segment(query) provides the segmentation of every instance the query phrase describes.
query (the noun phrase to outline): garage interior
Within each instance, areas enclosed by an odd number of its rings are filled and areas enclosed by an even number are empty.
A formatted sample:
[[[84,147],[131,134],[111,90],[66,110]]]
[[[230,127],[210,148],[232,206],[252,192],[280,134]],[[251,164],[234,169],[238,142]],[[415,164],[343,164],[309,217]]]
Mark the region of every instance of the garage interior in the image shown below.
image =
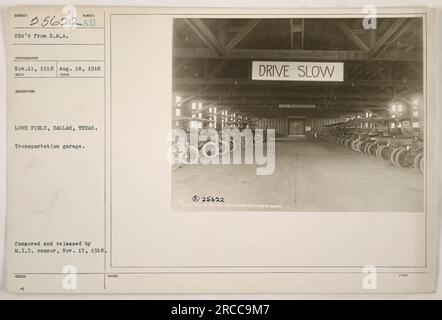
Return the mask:
[[[249,210],[252,203],[254,210],[300,211],[397,211],[420,212],[424,210],[424,99],[423,84],[424,74],[423,27],[421,18],[377,18],[376,28],[366,29],[362,18],[201,19],[195,18],[174,19],[173,50],[173,76],[172,127],[187,132],[209,128],[219,131],[225,128],[276,130],[276,164],[274,174],[267,176],[257,176],[253,164],[222,165],[180,164],[175,166],[172,175],[172,198],[177,210],[195,210],[193,196],[223,197],[229,206],[213,206],[214,210]],[[343,63],[343,81],[299,81],[257,80],[252,77],[252,65],[254,61]]]

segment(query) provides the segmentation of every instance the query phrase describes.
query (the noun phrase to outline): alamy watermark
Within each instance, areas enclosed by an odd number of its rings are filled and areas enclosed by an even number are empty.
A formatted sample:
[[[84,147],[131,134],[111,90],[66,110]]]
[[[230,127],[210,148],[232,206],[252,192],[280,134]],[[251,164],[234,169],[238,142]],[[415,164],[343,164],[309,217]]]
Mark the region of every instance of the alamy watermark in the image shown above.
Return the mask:
[[[63,267],[63,269],[62,273],[65,274],[63,278],[62,283],[63,289],[68,290],[77,290],[77,269],[75,266],[71,265],[67,265]]]
[[[363,28],[366,30],[375,29],[377,29],[377,10],[375,6],[371,5],[365,5],[363,9],[364,17],[362,21]]]
[[[226,128],[221,130],[220,134],[214,129],[209,129],[200,130],[194,129],[187,133],[183,130],[179,129],[174,129],[169,132],[168,137],[168,141],[172,143],[168,151],[168,161],[175,167],[185,164],[189,165],[196,164],[210,165],[249,164],[257,164],[256,175],[272,175],[275,169],[275,129],[269,129],[265,130],[261,129],[243,129],[241,132],[238,128],[230,129]],[[264,146],[266,150],[264,153]]]
[[[363,269],[363,273],[364,275],[362,281],[362,287],[366,290],[376,290],[377,288],[377,270],[375,266],[371,265],[365,265]]]

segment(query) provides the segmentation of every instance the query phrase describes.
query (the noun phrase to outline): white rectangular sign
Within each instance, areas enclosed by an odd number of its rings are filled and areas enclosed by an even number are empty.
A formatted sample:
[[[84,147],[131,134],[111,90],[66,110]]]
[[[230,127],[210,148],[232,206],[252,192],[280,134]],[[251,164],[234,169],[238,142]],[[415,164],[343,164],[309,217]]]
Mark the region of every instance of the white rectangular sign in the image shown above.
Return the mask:
[[[335,82],[344,81],[344,62],[298,62],[264,61],[252,61],[252,80],[269,80],[292,81],[333,81]]]

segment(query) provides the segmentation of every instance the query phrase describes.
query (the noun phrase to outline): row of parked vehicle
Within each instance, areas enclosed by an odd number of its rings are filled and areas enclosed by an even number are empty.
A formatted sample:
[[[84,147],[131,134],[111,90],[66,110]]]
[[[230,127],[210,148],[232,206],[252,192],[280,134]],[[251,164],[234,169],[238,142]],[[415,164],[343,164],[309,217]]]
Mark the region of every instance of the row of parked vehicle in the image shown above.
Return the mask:
[[[328,136],[329,139],[341,146],[363,154],[375,157],[380,160],[390,162],[395,166],[406,169],[416,169],[420,174],[424,174],[424,154],[423,141],[417,137],[405,136],[395,136],[385,135],[381,132],[350,131],[348,132],[343,132]]]

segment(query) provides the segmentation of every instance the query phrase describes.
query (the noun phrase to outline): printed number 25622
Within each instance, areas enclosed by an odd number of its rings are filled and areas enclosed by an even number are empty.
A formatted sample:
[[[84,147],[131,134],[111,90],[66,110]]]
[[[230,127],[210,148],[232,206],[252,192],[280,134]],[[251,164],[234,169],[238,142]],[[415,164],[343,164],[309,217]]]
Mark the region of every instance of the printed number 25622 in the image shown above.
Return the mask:
[[[224,202],[224,197],[218,197],[208,196],[204,196],[202,197],[201,198],[201,202]]]

